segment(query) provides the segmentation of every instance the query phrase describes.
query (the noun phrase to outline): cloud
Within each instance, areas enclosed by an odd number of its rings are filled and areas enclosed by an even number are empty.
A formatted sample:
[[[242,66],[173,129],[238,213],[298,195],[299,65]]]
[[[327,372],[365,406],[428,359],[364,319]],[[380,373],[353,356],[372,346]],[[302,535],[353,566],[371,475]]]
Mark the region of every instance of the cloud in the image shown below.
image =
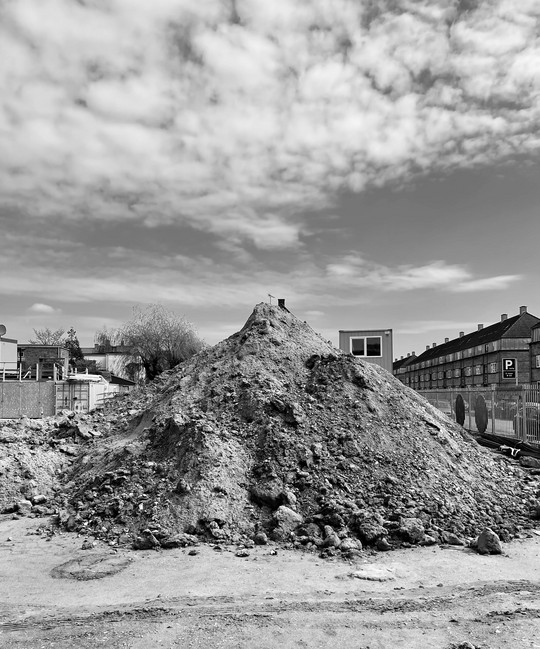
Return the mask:
[[[456,292],[473,292],[491,290],[503,290],[509,287],[513,283],[523,278],[519,275],[503,275],[501,276],[497,276],[466,281],[457,284],[453,289]]]
[[[248,0],[238,3],[157,0],[124,0],[73,2],[69,0],[16,0],[0,8],[0,148],[9,154],[0,159],[0,189],[4,204],[22,209],[29,219],[60,218],[69,221],[91,218],[117,222],[141,221],[149,225],[182,223],[240,243],[248,241],[260,249],[301,247],[301,233],[309,227],[307,212],[331,204],[337,190],[359,190],[393,181],[407,182],[414,174],[490,163],[518,152],[535,154],[540,146],[536,133],[540,110],[540,49],[535,32],[540,10],[535,0],[479,2],[463,3],[400,0],[359,3],[355,0],[274,0],[270,3]],[[420,280],[409,275],[409,285]]]
[[[53,307],[49,305],[41,303],[34,303],[28,308],[28,312],[34,314],[44,314],[49,315],[58,313],[59,311]]]
[[[436,289],[454,292],[469,292],[505,289],[512,283],[521,279],[521,275],[509,275],[484,278],[475,278],[467,268],[461,265],[449,264],[440,260],[422,266],[401,265],[394,268],[367,261],[355,252],[347,255],[338,263],[327,264],[327,273],[329,277],[346,284],[361,287],[368,287],[385,291],[407,291],[431,289]]]

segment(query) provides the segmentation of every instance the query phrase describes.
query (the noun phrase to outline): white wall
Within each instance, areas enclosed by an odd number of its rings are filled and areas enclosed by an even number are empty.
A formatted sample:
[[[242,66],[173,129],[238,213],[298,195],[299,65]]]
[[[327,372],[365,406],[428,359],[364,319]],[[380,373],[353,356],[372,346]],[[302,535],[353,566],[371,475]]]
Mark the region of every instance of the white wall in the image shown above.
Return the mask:
[[[0,371],[4,369],[13,370],[17,370],[17,342],[8,340],[0,340]]]

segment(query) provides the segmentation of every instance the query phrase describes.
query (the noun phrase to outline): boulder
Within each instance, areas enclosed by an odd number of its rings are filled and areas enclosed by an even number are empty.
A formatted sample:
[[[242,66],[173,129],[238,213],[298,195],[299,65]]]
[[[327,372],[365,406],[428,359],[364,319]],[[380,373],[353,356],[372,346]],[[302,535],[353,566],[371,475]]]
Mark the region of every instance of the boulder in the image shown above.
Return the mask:
[[[273,518],[274,528],[271,535],[277,540],[284,540],[288,539],[297,527],[303,523],[303,517],[299,514],[286,506],[282,505],[275,511]]]
[[[497,534],[489,528],[485,528],[481,533],[474,544],[478,553],[483,555],[488,554],[502,554],[502,549],[500,540]]]
[[[425,533],[425,529],[422,521],[418,518],[403,518],[398,531],[401,536],[411,543],[419,543],[423,540]]]

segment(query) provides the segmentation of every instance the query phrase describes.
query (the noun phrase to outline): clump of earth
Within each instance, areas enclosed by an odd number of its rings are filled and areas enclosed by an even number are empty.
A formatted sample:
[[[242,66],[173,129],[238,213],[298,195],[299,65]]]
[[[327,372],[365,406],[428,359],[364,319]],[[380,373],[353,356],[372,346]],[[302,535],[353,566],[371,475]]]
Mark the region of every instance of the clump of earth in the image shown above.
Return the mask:
[[[384,370],[338,350],[284,308],[259,303],[240,332],[198,354],[174,370],[162,375],[152,386],[131,395],[84,419],[82,440],[74,413],[65,416],[57,430],[71,430],[77,451],[63,475],[62,490],[56,501],[60,508],[59,521],[65,528],[118,545],[129,544],[136,548],[173,547],[195,543],[201,538],[219,543],[266,543],[268,539],[325,553],[353,555],[365,546],[382,550],[418,544],[467,543],[488,526],[505,542],[534,526],[530,514],[536,503],[537,483],[521,467],[477,445],[469,434]]]

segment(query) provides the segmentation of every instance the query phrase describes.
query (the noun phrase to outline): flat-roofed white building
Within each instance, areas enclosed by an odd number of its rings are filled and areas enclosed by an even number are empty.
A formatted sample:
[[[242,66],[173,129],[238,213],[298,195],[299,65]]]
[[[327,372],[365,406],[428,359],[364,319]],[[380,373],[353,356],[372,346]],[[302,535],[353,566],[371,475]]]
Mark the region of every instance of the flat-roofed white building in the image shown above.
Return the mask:
[[[392,329],[372,329],[368,330],[339,330],[339,348],[343,351],[363,360],[381,366],[392,374],[393,358],[393,334]]]

